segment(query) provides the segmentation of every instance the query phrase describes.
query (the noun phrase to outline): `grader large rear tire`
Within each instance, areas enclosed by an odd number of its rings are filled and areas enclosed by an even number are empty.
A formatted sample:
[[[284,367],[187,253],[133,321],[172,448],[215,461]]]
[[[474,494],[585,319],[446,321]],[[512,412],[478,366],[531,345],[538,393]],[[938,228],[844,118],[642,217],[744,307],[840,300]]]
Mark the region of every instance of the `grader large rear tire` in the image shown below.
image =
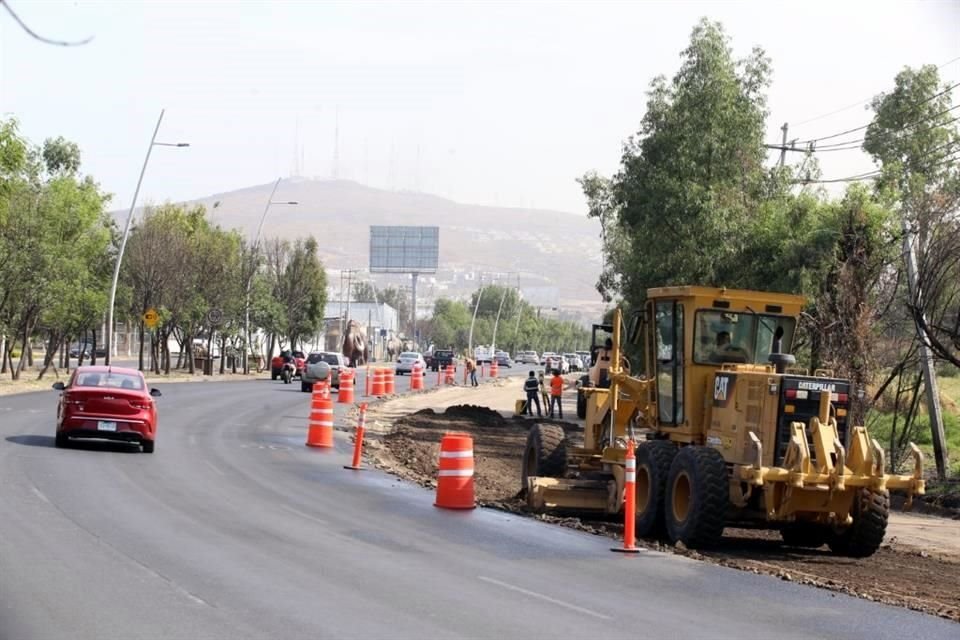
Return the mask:
[[[672,462],[669,475],[664,509],[667,534],[671,542],[681,542],[689,548],[702,548],[715,545],[722,536],[726,511],[729,500],[729,484],[724,460],[719,452],[711,448],[691,445],[681,449]]]
[[[665,533],[664,510],[667,482],[672,463],[678,452],[676,445],[667,440],[657,440],[641,443],[636,450],[636,534],[641,537],[660,537]]]
[[[834,533],[828,543],[832,551],[838,555],[859,558],[869,557],[877,551],[885,535],[889,514],[890,499],[887,489],[879,492],[863,487],[856,494],[852,511],[853,523],[843,531]]]
[[[522,486],[525,491],[527,484],[527,478],[532,476],[551,477],[562,477],[566,471],[567,461],[566,438],[563,428],[557,425],[547,424],[535,424],[529,431],[522,462]]]

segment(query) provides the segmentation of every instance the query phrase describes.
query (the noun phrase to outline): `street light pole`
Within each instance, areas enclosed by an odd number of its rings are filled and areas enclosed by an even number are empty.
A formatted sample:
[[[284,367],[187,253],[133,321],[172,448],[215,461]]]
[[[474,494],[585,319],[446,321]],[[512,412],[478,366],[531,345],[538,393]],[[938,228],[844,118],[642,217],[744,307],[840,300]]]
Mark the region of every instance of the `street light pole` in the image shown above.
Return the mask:
[[[157,143],[156,138],[166,109],[161,109],[146,155],[137,183],[126,222],[118,254],[116,260],[110,292],[108,307],[108,314],[105,339],[107,348],[105,362],[109,366],[114,347],[113,343],[114,335],[114,310],[116,294],[121,264],[128,238],[138,196],[153,147],[160,146],[188,147],[189,143]]]
[[[474,310],[469,332],[468,343],[468,357],[472,358],[474,355],[472,342],[474,327],[478,309],[481,301],[484,287],[483,286],[483,276],[481,273],[480,284],[480,288],[478,294],[477,301]]]
[[[495,356],[496,350],[496,339],[499,321],[501,316],[503,305],[509,289],[505,287],[498,309],[494,327],[491,348]]]
[[[253,259],[246,283],[245,300],[244,337],[243,366],[244,375],[249,373],[249,364],[248,359],[250,343],[250,300],[252,284],[252,280],[259,262],[259,242],[266,217],[272,204],[297,205],[298,201],[274,202],[273,198],[277,190],[282,178],[278,178],[274,184],[269,196],[257,228],[252,254]]]

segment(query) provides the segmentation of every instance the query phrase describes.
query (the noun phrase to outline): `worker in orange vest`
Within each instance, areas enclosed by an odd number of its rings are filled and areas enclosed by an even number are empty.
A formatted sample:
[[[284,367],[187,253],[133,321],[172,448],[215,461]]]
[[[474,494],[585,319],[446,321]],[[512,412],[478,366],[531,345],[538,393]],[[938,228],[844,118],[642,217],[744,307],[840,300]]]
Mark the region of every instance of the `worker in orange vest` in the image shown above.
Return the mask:
[[[563,416],[561,400],[565,382],[558,368],[553,371],[553,376],[550,381],[550,417],[554,418],[554,406],[556,406],[557,413],[557,417],[562,420]]]

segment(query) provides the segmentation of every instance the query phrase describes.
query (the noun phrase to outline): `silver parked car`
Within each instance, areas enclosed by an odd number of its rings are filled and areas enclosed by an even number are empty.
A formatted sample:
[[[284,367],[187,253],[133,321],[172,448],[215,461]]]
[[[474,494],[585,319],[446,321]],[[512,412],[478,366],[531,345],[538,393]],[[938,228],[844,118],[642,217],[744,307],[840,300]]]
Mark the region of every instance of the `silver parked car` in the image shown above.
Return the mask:
[[[348,368],[348,363],[342,354],[335,352],[312,352],[307,356],[305,369],[301,376],[301,392],[312,392],[314,383],[329,379],[332,387],[339,389],[341,371]]]
[[[396,365],[396,375],[411,374],[415,365],[419,364],[420,370],[426,372],[426,363],[421,353],[417,352],[402,352],[399,356]]]

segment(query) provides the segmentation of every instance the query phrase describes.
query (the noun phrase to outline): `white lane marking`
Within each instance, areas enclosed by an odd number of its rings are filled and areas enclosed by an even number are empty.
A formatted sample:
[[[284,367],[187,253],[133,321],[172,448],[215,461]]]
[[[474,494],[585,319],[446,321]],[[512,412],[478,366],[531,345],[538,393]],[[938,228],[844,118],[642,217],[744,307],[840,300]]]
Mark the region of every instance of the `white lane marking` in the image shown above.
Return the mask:
[[[33,493],[40,499],[44,502],[48,504],[52,504],[50,500],[35,486],[33,484],[31,480],[30,487]]]
[[[204,463],[211,469],[223,477],[227,474],[222,470],[209,461],[204,459]]]
[[[328,522],[322,519],[316,517],[292,507],[287,505],[281,504],[279,506],[284,510],[290,513],[312,521],[325,526],[328,525]]]
[[[479,580],[516,592],[583,614],[605,620],[611,620],[611,617],[582,607],[553,598],[549,596],[532,591],[491,578],[483,576],[478,576]]]

